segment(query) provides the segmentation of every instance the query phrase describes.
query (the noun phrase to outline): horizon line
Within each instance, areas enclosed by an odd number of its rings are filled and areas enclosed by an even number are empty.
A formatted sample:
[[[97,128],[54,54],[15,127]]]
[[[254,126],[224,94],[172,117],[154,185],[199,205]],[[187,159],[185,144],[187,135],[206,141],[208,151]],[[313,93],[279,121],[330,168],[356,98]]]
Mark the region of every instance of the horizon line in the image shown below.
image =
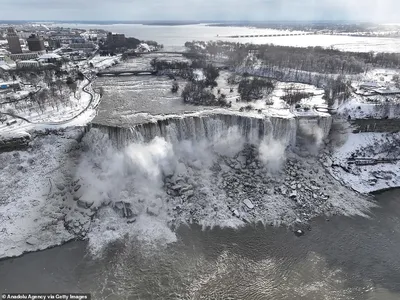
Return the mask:
[[[319,19],[311,20],[242,20],[238,19],[234,20],[203,20],[199,19],[195,20],[173,20],[169,19],[165,20],[160,19],[144,20],[78,20],[68,20],[34,19],[29,20],[21,19],[9,19],[7,20],[0,20],[0,22],[120,22],[136,23],[147,22],[163,22],[167,23],[168,22],[185,23],[189,22],[204,23],[220,23],[218,22],[227,23],[235,22],[246,23],[274,23],[285,22],[283,23],[293,22],[297,23],[298,22],[308,23],[317,22],[345,22],[350,23],[354,22],[363,23],[369,23],[376,24],[382,22],[387,22],[394,23],[390,21],[381,21],[379,22],[375,21],[357,20],[335,19],[327,19],[317,20]]]

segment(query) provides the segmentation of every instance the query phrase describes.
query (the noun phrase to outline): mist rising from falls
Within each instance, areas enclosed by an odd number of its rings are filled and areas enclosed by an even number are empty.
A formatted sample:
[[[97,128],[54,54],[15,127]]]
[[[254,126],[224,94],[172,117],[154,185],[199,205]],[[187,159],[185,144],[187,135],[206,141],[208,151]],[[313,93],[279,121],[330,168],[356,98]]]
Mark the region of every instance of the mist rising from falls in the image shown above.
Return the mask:
[[[135,234],[134,227],[142,233],[149,226],[149,218],[155,220],[157,229],[152,231],[156,240],[163,240],[165,236],[169,236],[168,242],[173,240],[170,226],[193,222],[206,226],[242,226],[244,222],[283,223],[290,224],[305,216],[298,216],[296,210],[297,204],[287,197],[274,194],[273,189],[281,182],[279,178],[285,174],[282,170],[288,154],[288,149],[295,147],[299,134],[312,134],[316,143],[320,143],[328,131],[329,120],[325,122],[318,119],[307,123],[291,118],[250,117],[222,114],[205,116],[187,116],[138,125],[132,128],[119,128],[104,126],[96,126],[87,133],[83,141],[87,150],[77,172],[85,185],[81,189],[82,196],[81,200],[85,201],[85,197],[96,200],[93,207],[109,206],[100,221],[95,220],[92,234],[97,236],[92,240],[104,239],[111,241],[126,233]],[[117,214],[130,220],[135,219],[136,223],[128,224],[125,221],[116,226]],[[245,199],[252,201],[259,208],[252,210],[243,205]],[[318,128],[309,132],[303,128]],[[161,228],[166,232],[160,236]],[[145,236],[152,236],[148,231]]]

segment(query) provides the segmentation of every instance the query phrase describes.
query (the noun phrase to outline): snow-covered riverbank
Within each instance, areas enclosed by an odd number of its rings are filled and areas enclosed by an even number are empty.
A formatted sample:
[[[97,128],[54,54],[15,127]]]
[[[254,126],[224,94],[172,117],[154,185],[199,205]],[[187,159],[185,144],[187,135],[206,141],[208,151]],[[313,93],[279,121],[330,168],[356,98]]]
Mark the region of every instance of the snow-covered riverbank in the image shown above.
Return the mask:
[[[370,132],[368,133],[350,133],[343,145],[333,150],[331,157],[326,160],[329,171],[334,177],[348,186],[361,193],[369,193],[385,189],[400,187],[400,161],[397,160],[398,156],[398,146],[400,139],[399,133],[376,133]],[[354,157],[365,159],[393,159],[393,161],[382,163],[367,165],[357,165],[353,163],[349,163],[349,159]]]
[[[10,256],[17,256],[26,252],[38,250],[61,244],[76,237],[65,228],[65,219],[71,208],[69,198],[68,184],[74,180],[76,165],[80,156],[79,141],[83,130],[73,129],[63,133],[51,134],[34,138],[28,151],[16,151],[0,153],[0,258]]]

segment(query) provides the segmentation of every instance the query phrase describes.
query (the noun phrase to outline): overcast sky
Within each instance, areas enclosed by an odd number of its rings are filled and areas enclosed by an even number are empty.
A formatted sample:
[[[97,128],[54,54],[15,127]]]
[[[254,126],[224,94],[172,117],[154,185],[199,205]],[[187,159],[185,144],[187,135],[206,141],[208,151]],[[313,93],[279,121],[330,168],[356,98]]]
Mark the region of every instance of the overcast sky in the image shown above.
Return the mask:
[[[355,20],[389,22],[400,22],[400,0],[167,0],[25,0],[0,0],[0,20],[123,20],[127,21],[142,20],[274,20]]]

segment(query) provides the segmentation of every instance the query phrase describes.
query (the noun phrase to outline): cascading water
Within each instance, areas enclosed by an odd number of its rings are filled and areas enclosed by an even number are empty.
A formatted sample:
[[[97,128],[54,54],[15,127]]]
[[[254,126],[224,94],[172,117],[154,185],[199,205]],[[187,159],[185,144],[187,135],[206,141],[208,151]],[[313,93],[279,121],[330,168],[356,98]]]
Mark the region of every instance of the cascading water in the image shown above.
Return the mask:
[[[246,143],[258,145],[264,138],[271,138],[279,141],[287,146],[294,146],[296,142],[298,124],[294,118],[244,116],[231,114],[212,114],[204,116],[187,116],[167,118],[166,119],[137,125],[131,128],[121,127],[112,127],[104,125],[94,124],[93,126],[106,133],[118,148],[124,147],[130,143],[143,142],[149,142],[157,136],[163,137],[168,141],[173,143],[184,140],[192,140],[197,141],[205,139],[212,140],[227,133],[229,129],[235,127],[246,141]],[[321,123],[316,126],[322,125],[323,138],[328,135],[330,126],[328,126],[330,117],[321,118]]]
[[[334,182],[332,178],[313,175],[323,172],[323,166],[317,163],[315,157],[301,158],[290,149],[298,146],[298,142],[305,136],[312,136],[309,140],[318,147],[330,131],[331,117],[290,118],[268,117],[262,115],[208,114],[201,115],[183,115],[137,125],[131,128],[115,127],[93,124],[83,139],[86,151],[77,172],[83,185],[80,189],[79,202],[90,202],[91,208],[101,209],[90,233],[93,241],[104,239],[108,242],[140,229],[141,236],[156,236],[159,240],[168,235],[173,240],[169,227],[192,222],[207,226],[239,226],[247,222],[257,222],[277,224],[292,224],[309,220],[313,216],[329,211],[334,207],[342,211],[353,204],[346,199],[356,199],[353,194],[343,197],[350,192]],[[112,233],[105,234],[109,227],[114,228]],[[148,232],[150,224],[155,227]],[[323,185],[325,190],[319,190]]]

